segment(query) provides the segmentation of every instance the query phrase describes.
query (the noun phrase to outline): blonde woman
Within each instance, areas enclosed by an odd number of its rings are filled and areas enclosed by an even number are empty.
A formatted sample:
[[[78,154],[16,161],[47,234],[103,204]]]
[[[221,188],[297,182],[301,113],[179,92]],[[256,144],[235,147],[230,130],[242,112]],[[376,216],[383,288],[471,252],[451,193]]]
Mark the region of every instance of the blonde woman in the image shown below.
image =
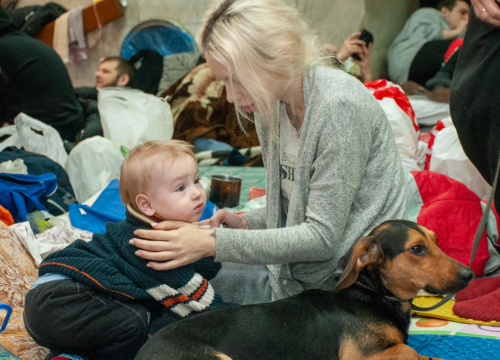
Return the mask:
[[[149,266],[158,270],[172,269],[208,256],[216,256],[216,261],[257,265],[267,265],[273,301],[312,288],[333,289],[341,270],[337,268],[337,262],[357,240],[383,221],[390,219],[403,219],[406,215],[405,179],[391,129],[384,112],[361,82],[340,70],[329,68],[320,48],[295,9],[287,6],[278,0],[215,0],[207,11],[197,35],[197,40],[214,75],[224,81],[227,91],[227,100],[234,103],[242,126],[250,113],[255,111],[255,123],[261,144],[267,175],[267,208],[240,216],[221,210],[208,222],[212,225],[224,224],[227,228],[201,229],[195,225],[177,222],[162,222],[149,231],[137,231],[130,242],[138,248],[137,256],[150,260]]]

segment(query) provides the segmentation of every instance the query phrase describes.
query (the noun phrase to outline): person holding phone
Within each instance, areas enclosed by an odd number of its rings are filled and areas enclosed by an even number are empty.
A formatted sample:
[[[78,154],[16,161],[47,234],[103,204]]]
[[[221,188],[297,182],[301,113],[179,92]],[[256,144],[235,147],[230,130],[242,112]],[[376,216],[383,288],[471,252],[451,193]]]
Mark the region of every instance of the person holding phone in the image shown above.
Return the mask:
[[[364,83],[369,82],[373,80],[371,65],[371,52],[373,44],[373,36],[365,30],[362,31],[354,32],[346,38],[340,49],[336,45],[329,43],[323,44],[323,48],[327,51],[329,56],[334,56],[344,63],[346,71],[356,76]],[[359,72],[355,70],[355,65],[359,66]]]

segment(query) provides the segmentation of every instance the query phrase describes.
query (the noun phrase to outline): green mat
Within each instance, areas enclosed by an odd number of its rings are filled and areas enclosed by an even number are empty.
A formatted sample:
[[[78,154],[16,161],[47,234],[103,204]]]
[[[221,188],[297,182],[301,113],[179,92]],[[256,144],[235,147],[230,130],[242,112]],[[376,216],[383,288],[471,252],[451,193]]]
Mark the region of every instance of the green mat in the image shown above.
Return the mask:
[[[0,345],[0,360],[21,360],[20,358],[7,351],[4,347]]]
[[[248,201],[249,192],[251,187],[265,188],[266,176],[266,172],[264,167],[243,167],[221,166],[199,166],[200,173],[200,177],[206,177],[210,179],[212,175],[226,175],[238,177],[242,179],[242,184],[240,198],[240,203]]]

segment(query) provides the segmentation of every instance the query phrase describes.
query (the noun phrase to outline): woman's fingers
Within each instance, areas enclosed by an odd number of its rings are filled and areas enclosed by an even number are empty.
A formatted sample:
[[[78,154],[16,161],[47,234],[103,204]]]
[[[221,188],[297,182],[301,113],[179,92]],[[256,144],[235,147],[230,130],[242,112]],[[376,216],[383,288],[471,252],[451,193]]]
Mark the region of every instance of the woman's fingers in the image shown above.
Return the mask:
[[[471,0],[474,7],[475,13],[478,18],[482,20],[490,23],[496,26],[500,26],[500,6],[498,2],[494,0]]]
[[[174,258],[174,254],[170,251],[149,251],[139,250],[134,254],[139,257],[143,259],[150,260],[158,262],[166,262],[170,261]]]
[[[138,248],[143,250],[159,252],[164,251],[168,251],[172,250],[172,245],[170,241],[164,236],[159,236],[153,232],[150,234],[145,234],[140,237],[142,237],[150,240],[146,240],[135,238],[132,239],[128,242],[132,245]],[[168,237],[169,234],[164,234]],[[149,241],[151,240],[156,240],[158,241]]]
[[[157,223],[153,223],[152,225],[155,230],[174,230],[186,225],[187,224],[186,222],[176,221],[162,221],[164,222]]]
[[[155,270],[159,271],[163,271],[172,270],[181,266],[187,265],[187,263],[183,263],[182,261],[176,260],[170,260],[172,261],[162,262],[156,262],[152,261],[147,264],[147,266]]]

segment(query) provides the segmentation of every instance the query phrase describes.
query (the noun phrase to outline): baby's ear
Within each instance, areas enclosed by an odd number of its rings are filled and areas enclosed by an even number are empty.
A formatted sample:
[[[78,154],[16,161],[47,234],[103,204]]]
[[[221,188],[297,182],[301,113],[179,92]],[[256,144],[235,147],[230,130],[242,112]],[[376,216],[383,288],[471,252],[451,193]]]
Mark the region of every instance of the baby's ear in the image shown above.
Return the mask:
[[[138,194],[135,199],[136,203],[136,205],[140,211],[144,214],[148,216],[152,216],[155,214],[155,210],[147,195],[143,194]]]

